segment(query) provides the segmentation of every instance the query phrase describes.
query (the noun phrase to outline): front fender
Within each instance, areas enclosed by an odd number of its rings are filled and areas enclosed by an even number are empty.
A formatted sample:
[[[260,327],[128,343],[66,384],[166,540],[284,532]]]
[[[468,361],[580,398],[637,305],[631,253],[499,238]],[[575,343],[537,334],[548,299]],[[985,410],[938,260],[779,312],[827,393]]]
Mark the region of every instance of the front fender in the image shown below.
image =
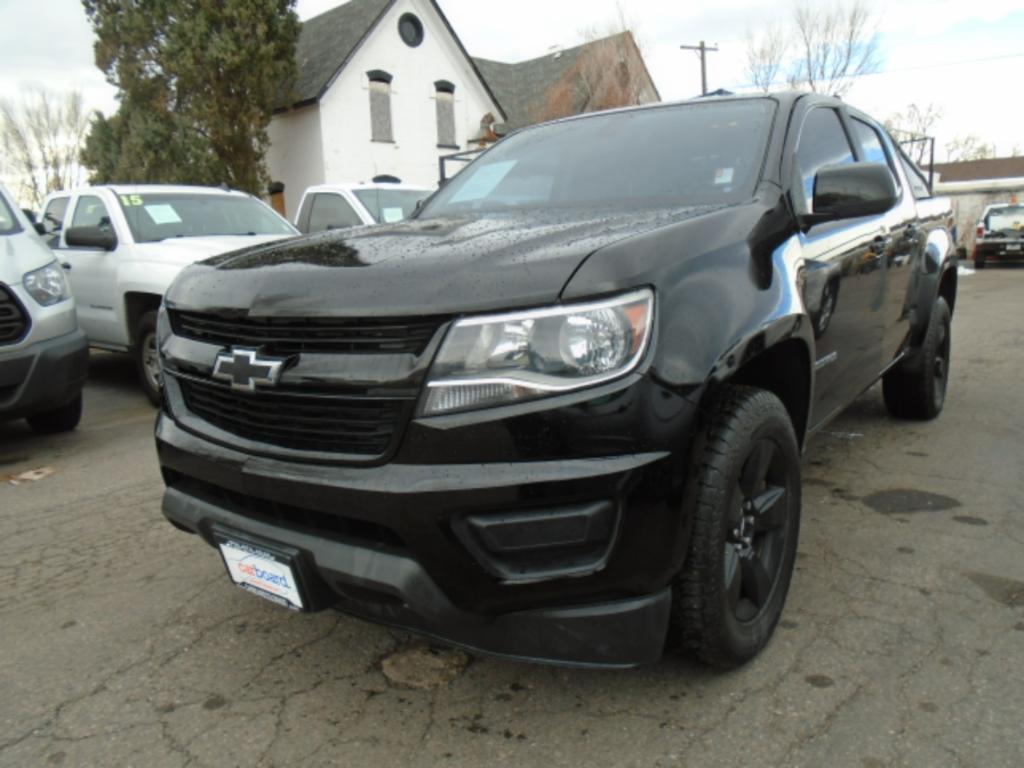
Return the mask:
[[[728,379],[767,350],[795,338],[804,347],[809,361],[814,359],[813,327],[801,297],[802,260],[797,239],[786,236],[785,227],[762,225],[780,218],[774,200],[769,206],[760,201],[713,212],[702,217],[637,236],[606,247],[591,255],[573,276],[563,291],[563,298],[586,297],[650,284],[656,288],[657,341],[650,372],[660,383],[685,395],[695,395]],[[810,369],[807,392],[813,391],[813,365]]]

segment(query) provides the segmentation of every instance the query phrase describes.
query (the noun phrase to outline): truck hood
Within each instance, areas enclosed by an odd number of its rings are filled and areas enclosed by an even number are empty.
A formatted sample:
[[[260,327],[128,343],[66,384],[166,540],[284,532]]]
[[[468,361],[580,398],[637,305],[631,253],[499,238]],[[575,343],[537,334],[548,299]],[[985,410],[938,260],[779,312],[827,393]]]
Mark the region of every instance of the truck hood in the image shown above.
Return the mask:
[[[176,264],[185,266],[207,258],[228,252],[273,242],[289,236],[273,235],[257,235],[255,236],[215,236],[170,238],[163,241],[139,243],[133,246],[138,257],[142,260],[150,260],[164,264]]]
[[[181,309],[238,311],[255,316],[370,316],[452,314],[539,305],[556,301],[570,276],[590,254],[611,243],[709,212],[709,207],[635,212],[516,212],[407,221],[391,225],[308,236],[213,258],[184,270],[166,296],[168,304]]]
[[[55,261],[54,252],[32,231],[24,230],[20,232],[8,235],[0,235],[0,283],[12,285],[21,283],[25,273],[42,267]]]

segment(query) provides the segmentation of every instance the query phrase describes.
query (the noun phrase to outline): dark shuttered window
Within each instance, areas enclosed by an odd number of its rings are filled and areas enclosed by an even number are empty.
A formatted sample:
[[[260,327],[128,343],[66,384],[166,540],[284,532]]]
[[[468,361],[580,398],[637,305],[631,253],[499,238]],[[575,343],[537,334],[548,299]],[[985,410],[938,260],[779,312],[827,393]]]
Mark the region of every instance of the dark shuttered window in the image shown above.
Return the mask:
[[[438,140],[438,146],[446,148],[458,148],[455,124],[455,106],[454,97],[455,85],[448,81],[440,80],[435,82],[436,96],[436,109]]]
[[[393,142],[393,137],[391,107],[391,85],[392,77],[389,73],[379,70],[373,70],[367,73],[369,80],[370,108],[371,122],[371,137],[373,141],[388,142]]]

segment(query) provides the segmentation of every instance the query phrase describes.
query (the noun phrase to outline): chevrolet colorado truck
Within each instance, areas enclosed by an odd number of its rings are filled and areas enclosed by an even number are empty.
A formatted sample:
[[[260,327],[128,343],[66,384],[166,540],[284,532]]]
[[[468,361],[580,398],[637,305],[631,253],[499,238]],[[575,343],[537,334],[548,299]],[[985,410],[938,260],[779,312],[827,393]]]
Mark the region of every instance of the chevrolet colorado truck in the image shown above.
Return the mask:
[[[161,388],[155,341],[156,313],[164,292],[183,267],[195,261],[245,246],[297,235],[297,230],[268,206],[245,193],[215,188],[161,185],[118,185],[90,187],[50,195],[44,203],[44,228],[63,267],[77,302],[78,320],[92,347],[132,353],[142,388],[154,404],[159,403]]]
[[[411,219],[394,225],[315,235],[208,259],[184,270],[167,293],[157,334],[167,394],[155,433],[166,488],[162,512],[173,524],[217,547],[233,583],[296,611],[331,607],[478,651],[547,663],[622,667],[654,662],[668,646],[725,668],[743,663],[765,647],[780,617],[793,571],[801,509],[801,452],[811,435],[881,377],[885,404],[897,418],[931,419],[943,409],[950,358],[950,321],[957,288],[949,201],[932,198],[925,182],[876,120],[836,99],[787,92],[771,96],[714,98],[591,114],[527,128],[500,141],[434,194]]]

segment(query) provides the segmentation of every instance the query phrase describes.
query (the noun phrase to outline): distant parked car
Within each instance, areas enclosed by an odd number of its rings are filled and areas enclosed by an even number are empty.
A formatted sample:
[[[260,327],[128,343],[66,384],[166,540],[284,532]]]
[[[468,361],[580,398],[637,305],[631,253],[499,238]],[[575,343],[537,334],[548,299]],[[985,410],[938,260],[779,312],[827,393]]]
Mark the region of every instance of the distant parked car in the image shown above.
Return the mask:
[[[292,225],[261,201],[245,193],[215,188],[161,185],[116,185],[85,188],[52,195],[43,203],[44,219],[60,223],[53,232],[54,246],[76,297],[79,322],[92,347],[129,352],[134,356],[143,389],[154,404],[159,403],[161,386],[155,338],[157,312],[166,289],[184,266],[211,256],[299,234]],[[51,212],[62,207],[61,216]]]
[[[16,206],[4,187],[0,185],[0,295],[0,421],[25,418],[37,432],[50,433],[68,431],[78,426],[82,410],[81,392],[87,372],[88,352],[86,339],[76,321],[75,304],[62,269],[27,217]]]
[[[327,184],[310,187],[303,195],[295,221],[295,226],[304,234],[356,226],[398,222],[410,216],[415,210],[417,204],[432,194],[432,190],[408,185],[388,183],[366,184]]]
[[[986,208],[977,226],[976,239],[973,255],[973,262],[976,269],[984,268],[988,260],[1009,261],[1024,260],[1024,204],[994,204]]]

